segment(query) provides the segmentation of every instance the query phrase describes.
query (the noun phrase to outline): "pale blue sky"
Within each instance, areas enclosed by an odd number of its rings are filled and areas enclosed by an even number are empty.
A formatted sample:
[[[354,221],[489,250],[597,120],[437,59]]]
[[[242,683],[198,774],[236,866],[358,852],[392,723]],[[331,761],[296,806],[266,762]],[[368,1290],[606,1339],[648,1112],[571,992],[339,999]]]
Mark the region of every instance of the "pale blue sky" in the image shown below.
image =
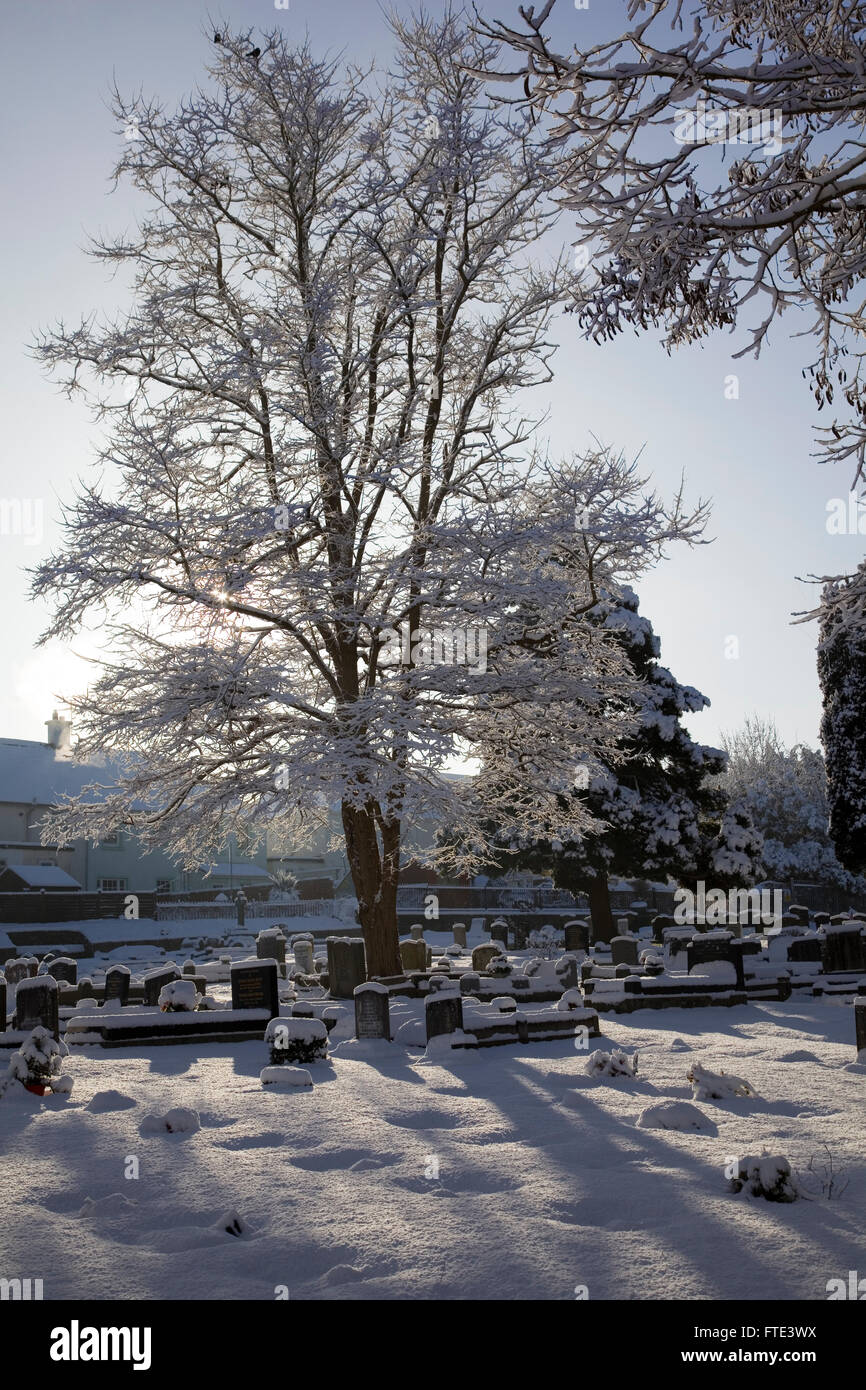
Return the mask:
[[[548,431],[555,451],[582,450],[595,437],[632,455],[643,447],[642,465],[667,496],[685,471],[687,498],[712,497],[711,546],[678,549],[639,585],[641,608],[662,640],[662,659],[678,678],[709,695],[713,707],[689,722],[694,735],[710,743],[753,711],[774,716],[785,739],[816,743],[820,711],[812,626],[791,626],[790,612],[811,605],[816,593],[796,577],[853,568],[863,555],[863,538],[827,534],[828,499],[848,496],[849,473],[817,465],[811,457],[817,412],[799,372],[810,361],[808,340],[790,337],[802,324],[775,330],[761,362],[729,357],[744,342],[744,331],[668,357],[650,336],[628,336],[601,348],[581,340],[572,319],[559,322],[555,383],[539,395],[551,413]],[[0,689],[0,737],[41,738],[53,704],[82,683],[79,662],[62,648],[33,650],[45,613],[27,601],[23,566],[33,564],[57,542],[58,500],[72,497],[75,476],[87,474],[96,430],[82,406],[69,404],[27,355],[25,345],[42,326],[117,304],[121,290],[82,254],[87,232],[123,229],[133,218],[128,190],[111,193],[108,177],[118,148],[107,98],[113,76],[130,93],[140,88],[172,102],[202,78],[208,54],[208,7],[195,0],[157,0],[120,6],[116,0],[41,0],[38,6],[7,7],[4,18],[2,151],[6,213],[3,224],[4,303],[1,499],[43,499],[45,522],[43,541],[30,545],[7,521],[0,536],[0,584],[6,676]],[[387,55],[390,35],[375,0],[294,0],[286,11],[265,0],[236,0],[209,8],[235,25],[281,26],[358,60]],[[623,5],[591,0],[588,12],[559,0],[554,25],[561,47],[586,28],[613,31]],[[516,16],[516,0],[486,0],[483,10],[504,17]],[[725,376],[739,375],[739,400],[724,399]],[[739,658],[726,657],[726,638],[738,638]]]

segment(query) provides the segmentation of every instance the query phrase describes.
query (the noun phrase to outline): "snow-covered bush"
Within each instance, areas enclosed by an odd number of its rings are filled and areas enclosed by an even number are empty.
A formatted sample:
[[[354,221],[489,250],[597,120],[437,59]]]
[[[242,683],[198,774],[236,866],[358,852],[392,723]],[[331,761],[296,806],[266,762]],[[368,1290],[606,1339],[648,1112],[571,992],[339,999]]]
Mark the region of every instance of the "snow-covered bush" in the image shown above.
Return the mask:
[[[503,954],[492,958],[487,965],[487,970],[489,974],[499,977],[506,977],[512,974],[512,967],[508,960]]]
[[[684,1101],[665,1101],[649,1106],[641,1112],[635,1124],[640,1128],[669,1130],[682,1132],[703,1131],[713,1131],[716,1127],[696,1106]]]
[[[143,1118],[138,1132],[143,1136],[168,1133],[192,1133],[201,1129],[200,1118],[196,1111],[185,1107],[180,1107],[169,1110],[165,1115],[149,1115]]]
[[[638,1053],[630,1056],[619,1049],[615,1049],[611,1052],[597,1050],[590,1054],[585,1064],[585,1072],[591,1076],[605,1076],[612,1077],[623,1076],[632,1077],[637,1074],[638,1066]]]
[[[328,1050],[328,1036],[325,1024],[318,1018],[273,1018],[268,1025],[265,1035],[265,1042],[269,1045],[271,1064],[278,1066],[302,1063],[307,1064],[326,1059]]]
[[[723,1072],[716,1074],[697,1063],[693,1063],[686,1077],[693,1087],[693,1099],[698,1100],[723,1100],[738,1096],[756,1096],[757,1092],[750,1084],[741,1078]]]
[[[794,1184],[788,1159],[781,1156],[771,1156],[764,1152],[760,1157],[748,1156],[738,1160],[738,1175],[729,1180],[729,1190],[737,1194],[744,1190],[750,1195],[764,1198],[774,1202],[792,1202],[798,1198],[799,1194]]]
[[[176,1012],[197,1011],[200,998],[194,981],[181,979],[168,982],[160,991],[158,1002],[161,1011]]]
[[[41,1086],[54,1092],[67,1094],[72,1091],[73,1079],[61,1074],[62,1058],[69,1054],[66,1045],[54,1038],[52,1033],[40,1026],[34,1029],[24,1043],[10,1058],[5,1076],[0,1079],[0,1098],[17,1081],[26,1086]]]

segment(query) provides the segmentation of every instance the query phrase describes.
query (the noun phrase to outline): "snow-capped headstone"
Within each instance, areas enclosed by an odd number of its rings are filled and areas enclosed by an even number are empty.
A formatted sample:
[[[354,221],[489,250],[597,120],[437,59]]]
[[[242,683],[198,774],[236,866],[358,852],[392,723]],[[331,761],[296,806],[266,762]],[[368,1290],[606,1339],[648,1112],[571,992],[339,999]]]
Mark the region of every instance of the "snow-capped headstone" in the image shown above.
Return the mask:
[[[500,955],[500,949],[499,945],[492,943],[485,943],[474,948],[472,952],[472,965],[473,971],[482,971],[488,968],[490,961],[494,959]]]
[[[280,965],[284,965],[286,958],[286,941],[282,931],[277,928],[269,928],[258,933],[256,940],[256,948],[257,958],[263,960],[273,960]]]
[[[14,1027],[16,1031],[29,1032],[38,1027],[43,1027],[59,1040],[59,1016],[58,1012],[59,990],[57,981],[50,974],[21,980],[17,987]]]
[[[16,985],[22,980],[29,977],[29,971],[27,961],[21,958],[12,958],[5,963],[4,971],[8,985]]]
[[[726,962],[733,966],[735,973],[734,977],[737,987],[742,989],[745,983],[742,953],[733,946],[730,938],[726,933],[715,938],[708,934],[703,934],[688,944],[687,951],[687,967],[690,974],[694,971],[700,974],[702,965],[718,962]]]
[[[230,971],[232,1002],[231,1006],[233,1010],[263,1009],[268,1011],[272,1018],[277,1017],[279,1013],[278,983],[279,979],[277,962],[273,960],[242,961],[233,965]]]
[[[118,963],[109,968],[105,975],[104,1000],[118,1000],[124,1007],[128,1002],[131,976],[129,968]]]
[[[4,974],[0,972],[0,1033],[5,1032],[6,1028],[7,990],[6,979]]]
[[[623,965],[636,965],[638,961],[638,952],[639,944],[638,939],[632,936],[617,935],[610,941],[611,948],[612,962],[614,966]]]
[[[452,928],[454,944],[459,946],[465,948],[467,944],[467,929],[464,923],[455,923]]]
[[[165,985],[181,977],[181,973],[178,967],[174,964],[147,972],[143,977],[144,1003],[146,1007],[158,1007],[159,995]]]
[[[857,1052],[859,1061],[866,1063],[866,998],[857,998],[854,1007]]]
[[[481,980],[479,973],[472,971],[466,971],[460,976],[459,986],[461,995],[474,995],[480,987]]]
[[[366,981],[366,959],[363,939],[351,938],[329,937],[327,941],[329,988],[331,997],[349,999],[353,998],[355,988]]]
[[[587,951],[589,947],[589,929],[587,923],[577,920],[565,922],[565,949],[566,953],[577,951]]]
[[[433,1037],[452,1033],[463,1029],[462,996],[455,992],[438,992],[426,999],[425,1004],[426,1035],[428,1042]]]
[[[861,972],[865,969],[862,931],[863,923],[847,919],[843,922],[831,924],[826,927],[822,954],[824,973],[843,972]]]
[[[296,970],[307,975],[315,973],[314,947],[311,941],[305,939],[296,942],[294,949],[294,961]]]
[[[822,941],[815,933],[809,935],[791,940],[788,947],[788,961],[793,963],[798,962],[822,962]]]
[[[355,1034],[358,1039],[382,1039],[391,1041],[389,995],[386,987],[376,982],[366,982],[356,987],[354,994],[355,1016]]]
[[[419,941],[423,939],[423,926],[420,924],[413,924],[410,928],[410,935],[412,940]]]
[[[78,974],[77,962],[69,957],[59,957],[50,962],[44,973],[49,974],[61,983],[77,984]]]

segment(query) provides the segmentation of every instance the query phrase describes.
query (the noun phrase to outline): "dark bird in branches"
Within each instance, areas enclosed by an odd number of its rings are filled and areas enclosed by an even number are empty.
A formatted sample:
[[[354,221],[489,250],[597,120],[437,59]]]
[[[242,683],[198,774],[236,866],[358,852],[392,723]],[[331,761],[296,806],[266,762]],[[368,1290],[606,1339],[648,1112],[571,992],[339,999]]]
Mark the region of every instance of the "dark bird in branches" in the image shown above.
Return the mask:
[[[245,56],[250,59],[257,60],[260,56],[261,52],[261,48],[255,47],[250,53]]]

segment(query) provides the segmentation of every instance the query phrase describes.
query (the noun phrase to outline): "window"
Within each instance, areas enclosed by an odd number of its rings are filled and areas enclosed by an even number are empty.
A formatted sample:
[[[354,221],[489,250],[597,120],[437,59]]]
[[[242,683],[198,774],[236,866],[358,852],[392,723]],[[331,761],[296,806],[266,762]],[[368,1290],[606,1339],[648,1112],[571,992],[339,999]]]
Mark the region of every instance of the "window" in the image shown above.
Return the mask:
[[[127,882],[126,878],[97,878],[97,891],[114,892],[125,891],[127,887]]]
[[[119,832],[115,831],[99,839],[99,848],[107,848],[119,847],[120,843],[120,836]]]
[[[156,893],[170,893],[173,891],[172,886],[172,880],[168,879],[156,879]]]

